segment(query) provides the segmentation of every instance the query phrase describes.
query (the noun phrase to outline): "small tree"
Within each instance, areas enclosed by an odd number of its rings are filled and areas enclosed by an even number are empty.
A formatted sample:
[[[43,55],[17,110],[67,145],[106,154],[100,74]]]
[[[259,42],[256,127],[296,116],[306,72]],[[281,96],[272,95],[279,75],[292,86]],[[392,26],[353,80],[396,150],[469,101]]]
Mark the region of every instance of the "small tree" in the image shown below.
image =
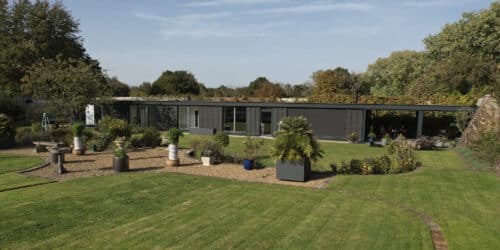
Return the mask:
[[[99,100],[101,101],[109,94],[109,90],[107,82],[97,65],[88,63],[86,61],[73,59],[63,60],[59,58],[53,60],[42,60],[31,67],[22,79],[23,85],[22,87],[25,94],[45,100],[59,111],[68,117],[74,119],[77,114],[83,112],[85,106],[90,103],[95,103]]]

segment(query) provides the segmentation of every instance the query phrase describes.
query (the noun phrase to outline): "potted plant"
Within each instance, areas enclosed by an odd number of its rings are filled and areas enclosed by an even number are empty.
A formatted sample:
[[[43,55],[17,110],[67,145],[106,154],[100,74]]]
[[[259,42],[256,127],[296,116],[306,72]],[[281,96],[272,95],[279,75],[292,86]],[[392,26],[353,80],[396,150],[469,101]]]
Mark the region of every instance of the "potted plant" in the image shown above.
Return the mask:
[[[114,151],[113,152],[114,155],[113,160],[113,170],[116,172],[125,172],[129,170],[129,158],[126,152],[125,145],[125,140],[122,138],[115,140],[116,146],[116,147]]]
[[[243,166],[245,170],[250,170],[254,168],[254,162],[258,156],[259,154],[260,149],[263,145],[265,143],[261,140],[257,140],[249,136],[247,136],[243,142],[244,147],[243,151],[244,157],[243,162]]]
[[[168,150],[169,154],[168,152],[167,166],[179,166],[178,149],[179,137],[183,136],[183,132],[180,130],[176,128],[171,128],[168,133],[169,141]]]
[[[306,118],[301,116],[297,117],[288,117],[283,120],[280,127],[280,131],[278,131],[273,147],[271,151],[271,155],[276,161],[277,178],[281,180],[300,181],[306,181],[309,179],[311,170],[311,162],[315,162],[322,157],[323,153],[317,140],[313,137],[313,133]]]
[[[73,144],[73,148],[72,153],[76,155],[81,155],[85,153],[85,146],[83,138],[83,134],[85,127],[85,125],[81,123],[75,123],[72,127],[72,132],[74,137]]]
[[[387,145],[390,140],[390,136],[389,133],[385,133],[382,139],[381,140],[381,144],[385,146],[386,145]]]
[[[351,143],[355,143],[357,141],[358,137],[358,136],[357,132],[354,131],[352,132],[349,134],[348,134],[347,138],[348,136],[348,141]]]
[[[202,164],[204,166],[208,166],[212,165],[221,158],[222,154],[222,146],[218,143],[214,141],[208,140],[203,142],[200,146],[201,150],[200,152]]]
[[[373,146],[374,145],[374,141],[376,137],[376,134],[372,131],[368,134],[369,142],[370,146]]]

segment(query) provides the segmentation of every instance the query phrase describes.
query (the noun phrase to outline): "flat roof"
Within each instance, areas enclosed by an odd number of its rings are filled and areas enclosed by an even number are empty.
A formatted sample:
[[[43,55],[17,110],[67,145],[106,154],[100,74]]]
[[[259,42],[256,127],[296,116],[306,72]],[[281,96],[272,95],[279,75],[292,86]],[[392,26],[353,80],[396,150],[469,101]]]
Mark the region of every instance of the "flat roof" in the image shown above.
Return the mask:
[[[124,97],[113,97],[115,103],[145,104],[150,105],[181,106],[205,106],[228,107],[250,107],[273,108],[288,108],[321,109],[338,109],[361,110],[393,110],[416,111],[430,111],[453,112],[465,109],[474,111],[477,107],[473,106],[443,105],[409,105],[387,104],[345,104],[323,103],[301,103],[279,102],[243,102],[207,101],[192,101],[188,100],[184,101],[165,98],[146,98]]]

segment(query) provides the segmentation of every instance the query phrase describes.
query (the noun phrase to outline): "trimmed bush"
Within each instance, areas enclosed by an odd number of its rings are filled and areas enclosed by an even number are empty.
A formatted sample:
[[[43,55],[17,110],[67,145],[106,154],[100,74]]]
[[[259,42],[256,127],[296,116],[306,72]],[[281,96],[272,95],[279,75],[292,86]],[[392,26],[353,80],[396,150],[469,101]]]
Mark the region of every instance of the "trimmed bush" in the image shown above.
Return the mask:
[[[143,135],[141,134],[132,134],[129,141],[130,144],[128,146],[133,148],[137,148],[142,147],[144,146],[143,141]]]
[[[129,125],[126,121],[116,118],[109,116],[104,116],[99,122],[99,129],[101,132],[109,134],[113,139],[119,137],[129,137],[131,134],[131,130]]]
[[[333,174],[361,174],[366,175],[375,174],[379,174],[400,173],[398,172],[391,172],[391,160],[388,155],[383,155],[376,158],[368,158],[361,160],[353,159],[348,162],[343,161],[338,165],[334,163],[330,164],[330,167]],[[392,170],[396,171],[397,169]]]
[[[12,119],[5,114],[0,114],[0,148],[5,148],[14,147],[15,145],[15,141],[16,131],[14,123]]]
[[[143,133],[142,136],[142,142],[144,146],[151,147],[156,147],[160,145],[161,141],[161,135],[159,131],[155,128],[146,128]]]
[[[103,151],[107,148],[108,148],[109,144],[114,140],[114,138],[111,134],[107,133],[101,133],[94,139],[92,143],[94,150],[98,152]]]
[[[178,145],[179,142],[179,138],[182,136],[184,136],[183,132],[177,128],[172,128],[168,131],[169,143],[171,144]]]
[[[15,139],[16,145],[23,146],[32,146],[32,142],[35,141],[50,141],[51,136],[49,132],[44,131],[34,132],[33,133],[32,128],[28,127],[21,127],[17,129]]]
[[[214,136],[214,141],[218,143],[223,147],[227,147],[229,145],[230,141],[230,140],[229,136],[225,133],[221,131],[218,131]]]

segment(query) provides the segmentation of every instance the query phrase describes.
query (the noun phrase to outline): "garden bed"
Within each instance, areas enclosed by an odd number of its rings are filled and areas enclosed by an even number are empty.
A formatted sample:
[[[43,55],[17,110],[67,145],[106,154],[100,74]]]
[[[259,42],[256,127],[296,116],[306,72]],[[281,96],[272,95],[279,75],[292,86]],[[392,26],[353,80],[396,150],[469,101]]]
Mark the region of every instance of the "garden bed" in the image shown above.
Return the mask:
[[[295,182],[281,181],[276,179],[276,172],[275,168],[266,168],[247,171],[239,164],[221,164],[207,167],[200,164],[199,160],[185,156],[186,149],[179,150],[179,155],[181,163],[181,167],[166,167],[167,152],[162,147],[152,148],[135,150],[128,152],[130,159],[130,172],[163,172],[207,176],[245,181],[289,185],[316,188],[322,188],[330,181],[331,176],[324,173],[313,173],[311,180],[307,182]],[[68,172],[60,176],[56,171],[56,166],[49,166],[25,173],[27,175],[53,179],[56,180],[67,180],[82,177],[114,174],[111,166],[112,162],[112,155],[110,151],[102,152],[92,152],[88,151],[85,155],[80,155],[66,154],[64,166]],[[0,150],[1,153],[13,155],[21,155],[38,156],[42,158],[46,158],[48,153],[34,153],[32,148],[19,148],[19,149]]]

